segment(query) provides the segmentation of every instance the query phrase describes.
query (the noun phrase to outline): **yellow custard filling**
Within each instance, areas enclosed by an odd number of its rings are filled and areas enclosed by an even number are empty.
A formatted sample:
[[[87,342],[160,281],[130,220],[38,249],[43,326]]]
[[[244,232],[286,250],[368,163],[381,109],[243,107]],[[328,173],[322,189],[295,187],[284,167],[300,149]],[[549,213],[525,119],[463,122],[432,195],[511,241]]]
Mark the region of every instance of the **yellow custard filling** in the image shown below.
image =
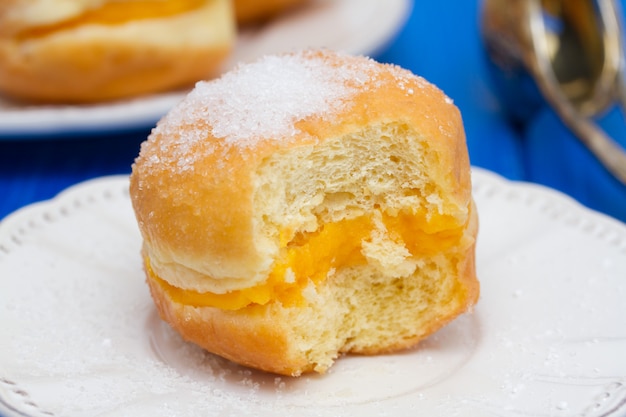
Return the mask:
[[[158,277],[150,267],[148,259],[145,260],[147,272],[152,280],[158,283],[174,302],[198,307],[209,306],[230,310],[236,310],[251,304],[263,305],[273,300],[279,301],[284,305],[297,305],[303,301],[303,290],[312,282],[316,284],[324,280],[331,270],[363,264],[367,261],[361,251],[362,242],[369,239],[375,226],[371,216],[363,216],[326,224],[316,232],[298,235],[283,247],[283,256],[276,263],[267,280],[256,286],[223,294],[205,293],[175,287]],[[442,216],[426,224],[421,216],[401,213],[394,217],[383,215],[383,222],[391,238],[395,241],[402,241],[412,255],[429,255],[446,249],[458,243],[462,235],[463,227],[452,227],[452,220]]]
[[[145,1],[121,2],[113,2],[107,3],[98,8],[89,10],[74,18],[48,25],[31,28],[20,33],[19,37],[22,39],[42,37],[54,32],[59,31],[73,29],[80,26],[92,24],[109,25],[115,25],[137,20],[162,18],[184,13],[197,9],[207,2],[205,0],[143,0]]]

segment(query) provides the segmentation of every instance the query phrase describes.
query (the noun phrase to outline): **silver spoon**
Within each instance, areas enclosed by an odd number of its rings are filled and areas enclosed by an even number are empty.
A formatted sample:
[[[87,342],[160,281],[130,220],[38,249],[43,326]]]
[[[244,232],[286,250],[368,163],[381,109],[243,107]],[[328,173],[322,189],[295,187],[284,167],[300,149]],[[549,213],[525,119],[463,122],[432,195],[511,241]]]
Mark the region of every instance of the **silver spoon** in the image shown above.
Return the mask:
[[[484,44],[493,64],[494,78],[512,115],[519,120],[527,119],[544,102],[548,102],[555,110],[564,123],[596,157],[615,178],[626,185],[626,152],[593,121],[592,117],[599,115],[617,102],[626,110],[626,90],[624,76],[625,61],[619,12],[615,0],[483,0],[481,27]]]

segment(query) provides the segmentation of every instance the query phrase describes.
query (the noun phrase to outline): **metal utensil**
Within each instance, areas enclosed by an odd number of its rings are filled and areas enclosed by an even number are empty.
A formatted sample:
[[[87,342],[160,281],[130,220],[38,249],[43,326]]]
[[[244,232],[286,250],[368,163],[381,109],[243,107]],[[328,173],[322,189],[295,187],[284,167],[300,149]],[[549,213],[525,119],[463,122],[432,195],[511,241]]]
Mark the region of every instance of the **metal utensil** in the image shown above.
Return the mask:
[[[492,63],[494,79],[513,118],[519,121],[527,120],[545,101],[551,105],[565,124],[596,157],[615,178],[626,185],[626,152],[595,123],[592,118],[599,115],[617,102],[626,110],[625,63],[621,23],[619,19],[620,11],[615,0],[484,0],[482,5],[481,30],[485,47]]]

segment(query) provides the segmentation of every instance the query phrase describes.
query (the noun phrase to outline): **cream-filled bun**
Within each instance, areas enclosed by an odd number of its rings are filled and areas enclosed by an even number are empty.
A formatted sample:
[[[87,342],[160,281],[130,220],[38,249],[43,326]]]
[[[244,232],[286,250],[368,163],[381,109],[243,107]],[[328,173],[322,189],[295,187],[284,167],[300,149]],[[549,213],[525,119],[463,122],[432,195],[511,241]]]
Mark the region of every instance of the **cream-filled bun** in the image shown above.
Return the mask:
[[[215,75],[232,48],[236,32],[231,0],[7,0],[0,3],[0,93],[16,99],[40,102],[92,102],[123,98],[186,86]]]
[[[142,147],[130,177],[130,194],[143,240],[143,257],[148,284],[161,317],[188,340],[237,363],[280,374],[295,375],[310,371],[325,372],[341,353],[377,354],[411,347],[472,307],[480,294],[473,263],[478,216],[472,202],[470,168],[461,115],[451,100],[432,84],[399,67],[328,51],[308,51],[266,57],[239,67],[212,82],[202,82],[160,121]]]

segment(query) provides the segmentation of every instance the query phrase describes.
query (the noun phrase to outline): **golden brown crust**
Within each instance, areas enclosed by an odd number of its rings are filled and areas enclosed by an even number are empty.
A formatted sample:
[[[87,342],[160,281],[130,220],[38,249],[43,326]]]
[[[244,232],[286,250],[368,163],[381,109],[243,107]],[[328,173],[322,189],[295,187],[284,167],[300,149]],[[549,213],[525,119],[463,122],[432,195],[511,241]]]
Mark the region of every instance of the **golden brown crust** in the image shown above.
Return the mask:
[[[164,17],[131,21],[120,24],[80,24],[27,36],[22,31],[55,23],[36,19],[43,14],[22,10],[22,15],[6,8],[0,15],[8,23],[0,37],[0,92],[17,99],[42,102],[91,102],[123,98],[190,85],[196,81],[216,74],[231,49],[235,34],[230,3],[226,0],[207,0],[200,6],[186,12]],[[56,9],[58,14],[43,15],[53,17],[61,22],[103,2],[87,1],[83,3],[67,2],[69,7]],[[31,17],[29,21],[20,21],[14,16]]]
[[[308,362],[305,356],[300,352],[294,352],[288,329],[280,324],[284,323],[280,308],[273,304],[268,306],[250,306],[236,312],[222,310],[215,308],[186,306],[171,300],[161,286],[148,276],[147,281],[153,299],[162,319],[168,323],[186,340],[194,343],[213,353],[243,365],[285,375],[299,375],[313,370],[314,364]]]

